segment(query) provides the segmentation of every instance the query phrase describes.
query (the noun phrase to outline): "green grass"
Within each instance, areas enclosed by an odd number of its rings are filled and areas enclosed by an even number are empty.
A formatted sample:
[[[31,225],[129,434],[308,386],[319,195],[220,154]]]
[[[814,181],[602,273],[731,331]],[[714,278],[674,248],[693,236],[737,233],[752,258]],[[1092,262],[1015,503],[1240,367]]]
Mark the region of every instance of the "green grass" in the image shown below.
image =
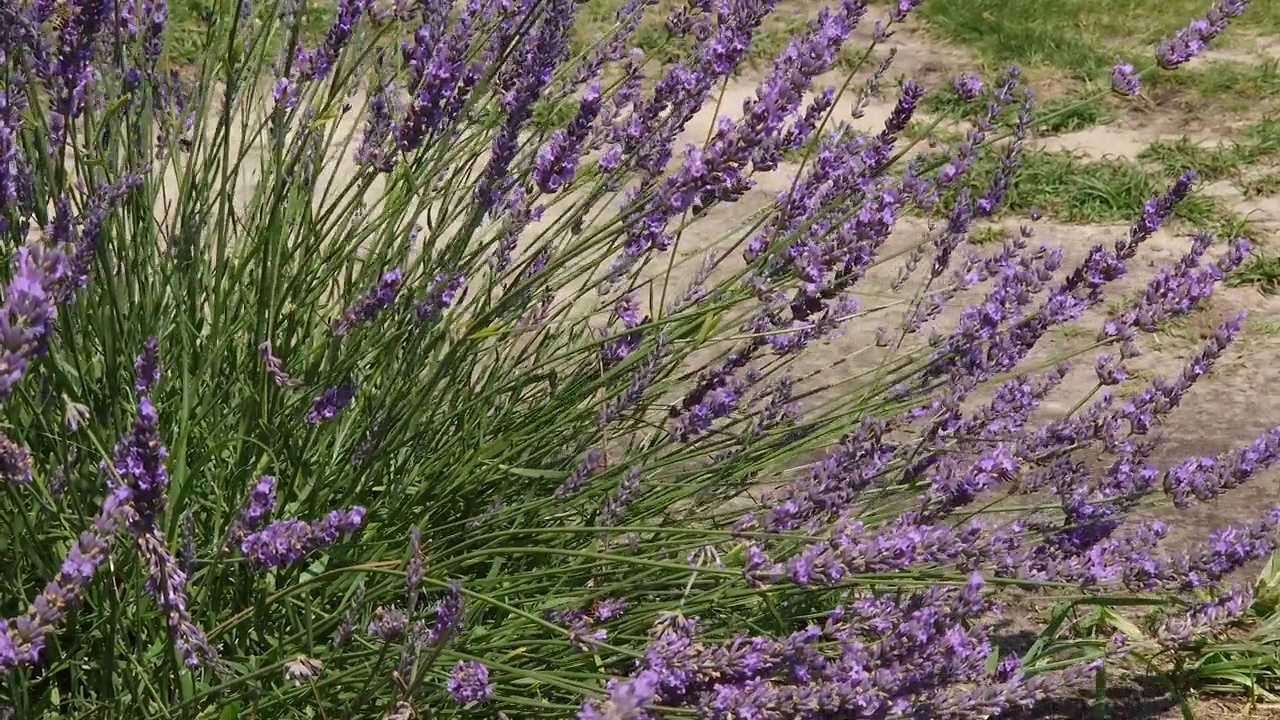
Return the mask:
[[[1004,241],[1008,234],[999,226],[992,225],[992,226],[981,227],[971,232],[968,238],[969,242],[977,245],[996,244]]]
[[[1269,294],[1273,294],[1280,291],[1280,256],[1267,252],[1259,252],[1250,257],[1243,265],[1227,277],[1227,284],[1233,286],[1254,286],[1262,292]]]
[[[1280,62],[1272,60],[1255,64],[1232,61],[1216,61],[1205,66],[1180,69],[1176,72],[1161,72],[1148,74],[1144,80],[1147,95],[1156,99],[1162,104],[1173,104],[1193,113],[1240,113],[1255,112],[1260,108],[1277,108],[1276,99],[1280,97]]]
[[[1021,166],[1010,187],[1003,210],[1011,214],[1024,214],[1034,208],[1058,222],[1107,224],[1128,222],[1139,212],[1144,202],[1166,187],[1172,179],[1168,173],[1154,171],[1136,162],[1125,160],[1083,160],[1066,151],[1052,152],[1027,149],[1023,155]],[[1225,232],[1238,228],[1240,220],[1214,199],[1194,193],[1181,204],[1175,213],[1176,219]],[[997,161],[987,155],[977,163],[967,185],[971,192],[981,192],[997,169]]]
[[[1033,111],[1033,127],[1037,132],[1045,134],[1061,134],[1111,122],[1117,116],[1096,93],[1081,92],[1038,104]],[[972,101],[965,101],[948,85],[929,94],[922,103],[922,110],[934,115],[957,121],[970,119],[980,114],[989,100],[989,96],[980,97]],[[1007,113],[1000,118],[998,124],[1009,128],[1015,119],[1011,113]]]
[[[1048,66],[1082,79],[1095,79],[1109,73],[1118,55],[1133,56],[1141,54],[1150,56],[1149,48],[1159,39],[1186,24],[1188,18],[1202,15],[1209,5],[1203,0],[1055,0],[928,0],[918,10],[944,38],[971,46],[990,62]],[[1217,41],[1227,42],[1251,32],[1269,32],[1280,29],[1280,3],[1257,3]]]
[[[164,50],[168,63],[189,66],[194,64],[199,60],[203,43],[209,32],[209,20],[220,19],[218,8],[223,5],[223,0],[170,0],[169,5],[169,20]],[[334,17],[334,2],[330,0],[299,0],[303,21],[303,31],[311,43],[321,37]],[[249,3],[252,8],[256,3]]]

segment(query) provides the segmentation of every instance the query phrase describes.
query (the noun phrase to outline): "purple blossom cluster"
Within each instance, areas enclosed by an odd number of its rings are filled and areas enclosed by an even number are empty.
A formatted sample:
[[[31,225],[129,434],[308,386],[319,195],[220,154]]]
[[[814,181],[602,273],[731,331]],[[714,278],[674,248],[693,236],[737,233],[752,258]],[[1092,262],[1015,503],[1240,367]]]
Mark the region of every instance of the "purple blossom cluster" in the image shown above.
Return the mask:
[[[595,652],[599,645],[608,639],[608,631],[603,625],[623,614],[629,605],[625,599],[604,599],[597,601],[586,609],[578,608],[556,611],[549,614],[549,620],[568,629],[570,643],[579,651],[585,653]]]
[[[279,520],[271,523],[261,530],[245,535],[240,544],[240,550],[247,563],[255,569],[281,568],[297,563],[316,550],[331,545],[343,536],[355,533],[362,525],[365,515],[365,508],[357,506],[349,509],[332,511],[324,517],[309,523],[298,519]]]
[[[238,545],[246,534],[258,531],[275,508],[276,500],[276,479],[269,475],[261,475],[251,490],[245,503],[228,529],[223,542],[223,552],[230,552],[232,548]]]
[[[45,353],[47,340],[57,314],[56,293],[71,273],[70,259],[63,250],[37,242],[32,242],[18,248],[12,257],[13,275],[4,290],[3,302],[0,306],[0,399],[7,397],[26,372],[28,363],[33,357]]]
[[[465,705],[482,701],[488,699],[493,693],[493,687],[489,680],[489,673],[487,667],[478,661],[459,661],[450,671],[446,684],[446,689],[453,701],[460,705]]]
[[[295,387],[301,385],[302,381],[288,374],[284,368],[283,361],[274,354],[270,341],[263,341],[258,348],[264,367],[268,375],[278,387]]]
[[[166,616],[169,632],[175,646],[188,666],[195,667],[206,664],[220,667],[219,654],[192,618],[188,605],[187,574],[168,546],[161,524],[168,502],[169,475],[167,466],[168,452],[160,438],[158,412],[149,397],[144,395],[137,403],[137,416],[130,433],[120,438],[113,451],[111,464],[103,463],[102,470],[108,478],[108,489],[120,502],[119,516],[128,530],[148,571],[144,589],[154,598]],[[146,390],[161,375],[157,341],[149,339],[135,365],[137,372],[135,387]]]
[[[0,431],[0,479],[11,485],[26,485],[32,481],[32,464],[30,451],[12,440]]]
[[[158,339],[153,337],[145,341],[141,352],[137,357],[134,363],[135,381],[134,386],[136,391],[144,393],[151,391],[160,378],[161,372],[159,357]]]
[[[90,526],[71,545],[58,572],[46,585],[21,616],[0,620],[0,674],[6,675],[19,667],[36,665],[49,641],[49,635],[56,630],[70,608],[83,597],[85,590],[109,554],[121,523],[126,514],[127,490],[118,488],[108,492]]]
[[[336,419],[353,402],[357,387],[351,383],[345,383],[326,389],[313,399],[312,406],[306,417],[306,422],[313,426]]]
[[[402,271],[398,268],[394,268],[381,276],[376,286],[355,300],[333,327],[333,334],[339,337],[345,336],[358,325],[371,321],[382,311],[394,302],[402,283]]]
[[[1160,67],[1170,70],[1184,64],[1202,53],[1213,39],[1226,29],[1231,20],[1243,14],[1247,7],[1249,0],[1218,0],[1204,17],[1194,20],[1186,27],[1179,30],[1175,35],[1160,42],[1156,51],[1156,57]]]
[[[438,273],[428,286],[424,297],[418,304],[416,310],[418,319],[424,322],[434,322],[440,319],[444,312],[454,305],[465,291],[465,276],[461,273]]]
[[[993,670],[988,667],[993,648],[988,624],[980,621],[991,610],[981,578],[976,576],[961,588],[931,588],[902,598],[868,595],[836,608],[822,624],[813,624],[780,637],[741,635],[726,641],[709,641],[699,619],[664,613],[653,626],[645,653],[628,676],[609,681],[604,699],[585,703],[577,716],[580,720],[602,720],[606,718],[657,718],[656,707],[685,709],[706,717],[817,718],[834,716],[885,717],[911,712],[914,717],[962,718],[993,714],[1035,704],[1066,684],[1082,682],[1094,668],[1091,664],[1037,678],[1026,678],[1015,657],[1006,659]]]

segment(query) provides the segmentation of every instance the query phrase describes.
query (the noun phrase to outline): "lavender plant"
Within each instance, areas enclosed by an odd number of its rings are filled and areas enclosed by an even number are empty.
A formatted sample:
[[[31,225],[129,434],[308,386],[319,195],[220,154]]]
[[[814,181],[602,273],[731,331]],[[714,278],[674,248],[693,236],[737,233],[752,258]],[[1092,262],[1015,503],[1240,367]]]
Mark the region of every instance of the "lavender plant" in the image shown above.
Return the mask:
[[[1044,365],[1035,355],[1049,331],[1104,310],[1108,290],[1194,186],[1189,172],[1141,210],[1130,231],[1071,266],[1028,227],[991,253],[965,243],[973,222],[997,214],[1018,165],[1035,103],[1016,67],[990,79],[961,74],[947,91],[986,101],[961,143],[917,155],[904,135],[928,88],[884,83],[893,59],[834,72],[854,27],[873,23],[879,46],[919,3],[901,0],[881,19],[861,0],[832,3],[789,43],[740,109],[721,104],[773,2],[691,0],[664,20],[678,60],[650,63],[630,40],[655,9],[638,0],[619,8],[613,30],[577,53],[570,42],[579,7],[573,0],[339,1],[325,33],[303,33],[307,2],[224,0],[208,16],[196,67],[168,65],[165,0],[19,0],[0,9],[0,227],[10,259],[3,295],[3,461],[0,699],[21,717],[73,716],[657,718],[986,717],[1037,705],[1148,644],[1169,649],[1239,620],[1249,607],[1248,587],[1204,594],[1235,569],[1276,549],[1276,510],[1184,553],[1161,550],[1162,524],[1130,520],[1141,506],[1203,502],[1242,484],[1280,457],[1277,430],[1230,454],[1157,469],[1147,435],[1238,336],[1240,319],[1229,316],[1179,378],[1116,396],[1142,333],[1191,310],[1247,252],[1247,241],[1195,236],[1182,258],[1097,324],[1097,341]],[[1105,606],[1109,598],[1163,605],[1174,614],[1124,637],[1068,643],[1050,623],[1030,652],[1012,653],[998,643],[999,606],[1011,587]],[[1171,70],[1197,52],[1245,7],[1228,1],[1161,46],[1152,65]],[[870,319],[881,326],[845,375],[838,362],[806,373],[834,336]],[[1097,377],[1097,389],[1066,415],[1038,413],[1074,366]],[[872,98],[890,92],[898,99],[883,128],[863,133],[850,121]],[[747,212],[738,203],[771,180],[784,188],[765,209]],[[887,267],[901,303],[862,290]],[[692,138],[689,125],[705,109],[718,114],[709,135]],[[1141,71],[1116,67],[1117,89],[1137,94]],[[985,152],[999,159],[990,178],[970,172]],[[1019,501],[999,514],[984,510],[1002,496]]]

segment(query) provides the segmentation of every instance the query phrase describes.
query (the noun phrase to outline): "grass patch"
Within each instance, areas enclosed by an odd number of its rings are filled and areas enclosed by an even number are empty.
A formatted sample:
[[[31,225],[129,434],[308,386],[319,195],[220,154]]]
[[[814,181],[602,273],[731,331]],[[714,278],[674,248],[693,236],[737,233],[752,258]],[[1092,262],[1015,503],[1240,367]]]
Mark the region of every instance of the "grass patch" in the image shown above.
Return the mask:
[[[1038,104],[1033,111],[1033,127],[1037,132],[1050,135],[1076,131],[1086,128],[1111,122],[1116,117],[1094,93],[1080,92]],[[922,110],[931,114],[958,121],[971,119],[981,114],[991,98],[988,93],[972,101],[965,101],[948,85],[929,94],[922,103]],[[1016,114],[1007,111],[998,120],[996,124],[1003,127],[1010,127],[1016,120]]]
[[[1195,170],[1204,180],[1216,180],[1238,173],[1241,165],[1250,161],[1249,157],[1250,153],[1240,146],[1223,144],[1213,147],[1204,147],[1185,137],[1172,141],[1158,141],[1153,143],[1138,154],[1138,160],[1155,164],[1168,172],[1173,172],[1180,168]]]
[[[1180,69],[1176,72],[1161,72],[1148,74],[1144,80],[1147,93],[1155,97],[1170,93],[1181,96],[1192,110],[1199,108],[1207,111],[1240,113],[1257,110],[1260,104],[1272,104],[1280,93],[1280,61],[1271,60],[1255,64],[1230,61],[1217,61],[1198,67]]]
[[[1038,131],[1045,134],[1058,134],[1077,131],[1093,126],[1107,124],[1115,119],[1115,115],[1105,107],[1103,101],[1092,94],[1077,93],[1050,101],[1038,106],[1034,115],[1035,120],[1033,126]]]
[[[1206,0],[1167,0],[1155,3],[1144,0],[1058,0],[1052,3],[1041,0],[931,0],[921,5],[919,11],[945,38],[970,45],[992,62],[1051,66],[1083,78],[1096,78],[1109,73],[1118,55],[1130,55],[1139,51],[1149,56],[1149,46],[1207,10]],[[1257,3],[1216,42],[1223,43],[1252,32],[1265,32],[1280,29],[1280,3]]]
[[[171,0],[168,6],[169,16],[163,53],[163,62],[180,66],[191,66],[199,62],[206,41],[209,36],[210,22],[222,23],[227,20],[225,9],[225,0]],[[299,3],[303,37],[308,44],[313,44],[323,37],[335,15],[335,3],[329,0],[313,0],[307,3]],[[250,2],[250,12],[271,12],[270,5],[256,7]],[[282,43],[285,37],[281,36],[274,40]]]
[[[1242,131],[1238,140],[1231,142],[1221,142],[1216,146],[1210,147],[1198,144],[1186,137],[1170,141],[1158,141],[1151,144],[1138,155],[1138,160],[1155,166],[1167,174],[1173,174],[1185,169],[1193,169],[1205,180],[1209,181],[1232,177],[1239,177],[1246,167],[1264,160],[1280,157],[1280,120],[1266,119],[1249,126]]]
[[[1144,202],[1163,190],[1169,183],[1168,174],[1149,170],[1138,163],[1126,160],[1107,160],[1085,161],[1066,151],[1025,150],[1019,171],[1011,184],[1003,207],[1006,213],[1023,214],[1035,207],[1059,222],[1104,224],[1130,222],[1138,213]],[[1178,206],[1175,217],[1188,223],[1228,231],[1241,221],[1212,198],[1194,193]],[[984,155],[971,172],[967,185],[971,193],[981,193],[996,171],[999,159]]]
[[[1001,227],[992,225],[979,228],[971,232],[968,238],[969,242],[973,244],[980,245],[997,244],[1003,242],[1007,236],[1006,232]]]
[[[1280,256],[1269,253],[1255,253],[1226,278],[1227,285],[1235,287],[1244,286],[1253,286],[1267,294],[1274,294],[1280,290]]]

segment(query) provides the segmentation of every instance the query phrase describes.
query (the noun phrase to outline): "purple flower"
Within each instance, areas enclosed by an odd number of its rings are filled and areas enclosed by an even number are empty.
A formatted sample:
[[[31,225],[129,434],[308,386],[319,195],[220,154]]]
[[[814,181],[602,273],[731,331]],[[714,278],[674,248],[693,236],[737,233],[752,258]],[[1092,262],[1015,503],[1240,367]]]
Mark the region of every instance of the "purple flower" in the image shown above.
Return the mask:
[[[144,342],[142,351],[134,361],[135,385],[135,390],[144,393],[149,392],[161,378],[161,372],[158,343],[157,338],[151,337]]]
[[[269,475],[262,475],[250,492],[247,501],[229,528],[224,540],[224,552],[228,552],[243,539],[245,534],[258,531],[274,508],[276,503],[275,488],[276,479]]]
[[[144,179],[142,172],[128,172],[115,183],[100,187],[91,195],[85,209],[79,218],[79,239],[72,238],[70,228],[54,232],[55,237],[61,236],[67,242],[74,242],[74,248],[71,253],[71,277],[69,281],[61,282],[57,294],[59,301],[66,301],[74,289],[87,286],[90,265],[94,258],[105,221],[113,209],[119,206],[123,199],[142,186]]]
[[[273,522],[260,531],[246,535],[240,543],[241,552],[250,566],[259,569],[279,568],[297,563],[314,550],[330,545],[342,536],[353,533],[361,526],[365,512],[363,507],[357,506],[345,511],[333,511],[324,518],[309,523],[296,519],[288,519]]]
[[[1097,358],[1095,365],[1095,371],[1099,384],[1105,386],[1116,385],[1127,379],[1127,373],[1119,360],[1114,355],[1102,355]]]
[[[1191,457],[1165,472],[1162,483],[1166,493],[1172,497],[1176,505],[1183,507],[1190,505],[1193,499],[1206,503],[1231,489],[1240,486],[1262,471],[1280,461],[1280,427],[1265,433],[1246,446],[1217,457]]]
[[[186,587],[187,577],[165,543],[163,534],[156,530],[138,537],[138,548],[148,567],[148,578],[145,585],[147,592],[156,598],[157,603],[166,616],[170,634],[186,665],[193,668],[218,661],[218,652],[209,642],[204,631],[194,623],[188,607],[189,601]]]
[[[144,0],[141,6],[142,26],[142,42],[143,50],[149,66],[153,71],[156,66],[163,47],[163,37],[168,18],[167,0]],[[131,4],[126,1],[125,5]]]
[[[71,8],[70,17],[58,33],[56,56],[52,59],[53,65],[49,70],[53,83],[49,121],[50,131],[49,146],[51,150],[61,149],[67,140],[67,123],[80,117],[93,87],[101,76],[94,63],[100,35],[114,24],[113,3],[108,0],[78,0]]]
[[[128,526],[133,533],[140,536],[153,530],[167,503],[167,489],[169,478],[166,465],[168,454],[160,439],[158,427],[158,415],[149,397],[144,396],[138,401],[137,416],[131,433],[121,438],[114,447],[112,464],[109,469],[104,466],[104,473],[109,473],[109,487],[127,493],[132,512],[129,513]]]
[[[149,397],[143,396],[138,403],[138,414],[131,432],[119,440],[114,449],[108,484],[114,496],[122,502],[121,516],[136,541],[138,550],[150,570],[145,589],[155,598],[167,617],[171,636],[187,664],[194,667],[204,663],[216,663],[219,655],[207,640],[203,631],[194,624],[187,607],[186,575],[168,548],[163,533],[156,525],[167,504],[168,474],[166,464],[168,454],[160,440],[157,413]]]
[[[1189,61],[1203,52],[1210,41],[1225,30],[1231,19],[1242,15],[1247,6],[1247,0],[1219,0],[1204,17],[1194,20],[1186,27],[1178,31],[1173,37],[1162,40],[1157,47],[1156,56],[1159,66],[1167,70],[1173,69]]]
[[[350,641],[355,631],[355,617],[364,601],[366,590],[362,580],[357,580],[351,601],[344,612],[338,626],[335,630],[330,644],[335,650],[346,646]]]
[[[72,543],[59,570],[28,607],[24,614],[15,618],[0,619],[0,675],[5,675],[18,667],[36,665],[47,643],[46,636],[55,630],[69,608],[81,598],[89,583],[108,556],[120,523],[127,511],[128,488],[118,488],[109,491],[91,525]]]
[[[297,104],[297,85],[287,77],[279,77],[272,87],[271,96],[274,105],[278,111],[286,111],[292,109]]]
[[[360,165],[367,165],[380,172],[390,172],[394,166],[394,148],[388,147],[388,140],[394,134],[396,125],[393,116],[397,110],[395,102],[397,87],[390,79],[383,78],[379,83],[380,87],[373,91],[369,97],[368,114],[361,140],[353,152],[353,160]]]
[[[490,697],[493,692],[493,688],[489,681],[488,669],[481,663],[477,661],[460,661],[452,669],[446,684],[446,688],[452,699],[460,705],[466,705],[470,703],[482,701]]]
[[[356,299],[333,328],[333,335],[340,337],[344,336],[358,325],[370,321],[394,301],[401,285],[402,271],[397,267],[382,275],[377,285],[365,294]]]
[[[303,52],[300,59],[298,76],[304,80],[312,80],[324,78],[330,73],[338,57],[349,42],[354,32],[355,26],[361,15],[373,10],[373,0],[340,0],[337,5],[335,17],[322,42],[314,51]]]
[[[640,468],[636,467],[630,469],[622,478],[615,489],[607,496],[602,505],[595,525],[606,527],[614,525],[627,507],[639,486],[642,475]]]
[[[367,629],[370,636],[384,643],[393,643],[398,641],[403,637],[408,624],[408,618],[404,611],[398,608],[383,606],[376,609]]]
[[[966,72],[958,75],[952,80],[952,87],[956,95],[965,102],[971,102],[977,99],[981,94],[984,88],[984,84],[981,77],[973,73]]]
[[[909,13],[921,4],[924,0],[897,0],[894,7],[890,10],[890,17],[895,22],[903,22]]]
[[[604,455],[599,449],[590,449],[567,479],[555,490],[553,496],[558,500],[563,500],[579,491],[604,463]]]
[[[546,144],[541,147],[536,155],[533,176],[540,191],[548,194],[557,192],[571,182],[576,172],[577,164],[592,125],[601,108],[602,99],[599,82],[592,82],[587,87],[581,100],[578,113],[571,121],[567,127],[556,130]]]
[[[648,321],[647,317],[642,318],[640,314],[640,308],[633,295],[628,294],[619,299],[615,305],[614,312],[627,330],[632,330],[605,342],[600,349],[601,359],[606,368],[612,368],[622,361],[638,348],[642,339],[642,333],[634,328]]]
[[[263,341],[259,346],[259,352],[268,375],[278,387],[296,387],[302,384],[301,380],[291,376],[284,370],[282,361],[274,355],[269,341]]]
[[[444,33],[443,21],[451,15],[447,10],[428,11],[432,15],[414,31],[413,41],[402,43],[401,54],[409,70],[408,91],[411,101],[395,131],[397,147],[401,152],[410,152],[420,147],[431,133],[452,121],[464,107],[469,94],[496,57],[509,46],[518,27],[512,17],[524,7],[523,3],[509,3],[500,9],[474,1],[463,4],[452,27]],[[501,14],[501,19],[492,28],[487,45],[478,58],[468,61],[472,54],[471,45],[477,30],[494,19],[494,10]]]
[[[428,286],[424,299],[419,302],[416,310],[418,319],[425,322],[433,322],[439,319],[444,311],[452,307],[465,288],[465,276],[461,273],[438,273]]]
[[[443,597],[434,608],[434,622],[427,635],[426,643],[431,646],[440,646],[447,642],[462,629],[464,604],[460,586],[453,584],[448,587]]]
[[[313,426],[333,420],[352,403],[356,390],[355,384],[347,383],[326,389],[313,400],[312,407],[306,417],[307,423]]]
[[[1154,630],[1155,637],[1165,647],[1178,648],[1186,645],[1197,639],[1206,638],[1241,620],[1252,604],[1253,592],[1248,586],[1238,585],[1223,592],[1218,596],[1190,607],[1185,613],[1173,613],[1158,623]]]
[[[4,300],[0,307],[0,399],[6,397],[25,373],[28,361],[34,356],[44,353],[46,340],[56,315],[55,292],[68,276],[70,266],[65,252],[33,242],[18,248],[14,254],[12,278],[4,290]]]
[[[1118,62],[1114,67],[1111,75],[1112,87],[1118,93],[1125,96],[1132,96],[1138,94],[1141,89],[1141,80],[1136,74],[1133,65],[1125,62]]]
[[[552,78],[555,66],[565,55],[578,5],[570,0],[551,0],[538,16],[540,20],[525,30],[516,41],[509,60],[502,65],[495,79],[495,93],[504,118],[491,144],[488,162],[475,192],[479,206],[487,211],[492,209],[508,189],[511,165],[518,152],[520,133],[533,114],[533,106]],[[553,168],[554,162],[544,162],[545,180],[562,179],[565,168]],[[562,157],[567,160],[567,148]]]
[[[0,431],[0,479],[12,485],[28,485],[32,479],[32,465],[30,451],[21,445],[13,441],[4,433]]]
[[[27,163],[21,148],[20,136],[22,120],[21,107],[15,105],[25,102],[5,91],[0,91],[0,231],[4,231],[6,222],[4,218],[11,212],[16,211],[19,200],[27,194]]]
[[[632,329],[646,321],[641,316],[641,310],[633,294],[628,294],[619,299],[615,305],[615,313],[627,329]]]

